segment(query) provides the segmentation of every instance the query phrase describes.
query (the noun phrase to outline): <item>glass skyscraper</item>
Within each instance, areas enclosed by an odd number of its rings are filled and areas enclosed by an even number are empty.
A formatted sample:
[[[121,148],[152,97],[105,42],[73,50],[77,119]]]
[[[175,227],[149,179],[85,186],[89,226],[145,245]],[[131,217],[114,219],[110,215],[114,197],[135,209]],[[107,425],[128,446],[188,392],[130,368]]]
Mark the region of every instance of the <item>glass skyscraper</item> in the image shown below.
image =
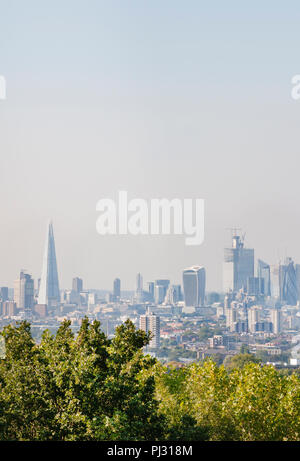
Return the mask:
[[[270,265],[259,259],[258,258],[257,267],[257,275],[259,279],[260,287],[260,293],[264,294],[265,296],[269,296],[271,295],[271,291],[270,280],[271,280],[270,275]]]
[[[42,273],[39,292],[38,300],[38,304],[41,304],[49,306],[55,306],[59,305],[60,301],[60,296],[58,276],[55,246],[53,227],[52,223],[50,222],[47,232],[46,242],[43,263]]]
[[[199,307],[204,306],[205,296],[205,287],[206,279],[205,268],[202,266],[193,266],[188,268],[183,271],[183,281],[184,295],[185,307]]]

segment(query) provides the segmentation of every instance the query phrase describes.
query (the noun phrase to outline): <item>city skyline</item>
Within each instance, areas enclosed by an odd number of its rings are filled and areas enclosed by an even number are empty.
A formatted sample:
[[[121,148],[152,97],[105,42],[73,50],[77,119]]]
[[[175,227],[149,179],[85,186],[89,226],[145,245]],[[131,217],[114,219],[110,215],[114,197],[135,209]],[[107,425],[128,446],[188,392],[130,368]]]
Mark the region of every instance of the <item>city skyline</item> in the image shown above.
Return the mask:
[[[242,288],[249,290],[249,282],[253,288],[257,283],[257,290],[266,295],[289,299],[286,292],[293,293],[290,298],[295,300],[297,296],[296,285],[300,287],[300,264],[295,264],[292,257],[286,257],[272,264],[266,263],[256,256],[254,249],[244,248],[245,233],[240,236],[237,232],[240,228],[231,228],[232,236],[232,247],[224,249],[224,258],[220,265],[223,276],[223,289],[208,289],[206,284],[207,276],[206,268],[202,265],[205,274],[204,279],[204,293],[215,292],[226,293],[230,291],[236,292]],[[114,276],[110,287],[96,286],[88,286],[84,277],[74,274],[69,284],[60,288],[58,273],[52,220],[48,220],[46,244],[45,243],[41,277],[32,278],[38,282],[37,291],[40,304],[49,304],[45,301],[49,278],[52,289],[58,293],[69,288],[79,293],[83,288],[83,279],[85,282],[85,289],[100,290],[115,293],[115,283],[119,284],[118,292],[120,292],[121,278]],[[168,281],[168,285],[164,288],[162,297],[165,298],[171,280],[173,287],[180,286],[184,287],[182,276],[186,271],[200,268],[200,266],[193,265],[187,269],[181,269],[179,282],[168,277],[164,279],[146,278],[139,271],[135,276],[135,283],[124,287],[122,279],[122,291],[136,293],[143,297],[143,293],[151,293],[150,285],[153,285],[153,301],[157,302],[157,296],[156,289]],[[19,278],[33,276],[32,271],[21,269]],[[280,271],[284,275],[275,282],[274,274],[279,275]],[[144,285],[148,285],[148,290],[144,291]],[[233,273],[228,277],[228,271]],[[293,269],[284,270],[285,267]],[[16,286],[17,280],[12,284]],[[200,299],[204,299],[203,293]],[[253,276],[256,271],[257,277]],[[7,287],[2,283],[3,288]],[[55,299],[59,299],[58,294]],[[226,268],[229,264],[230,269]],[[8,285],[9,289],[13,286]]]
[[[222,270],[215,270],[222,260],[223,248],[230,243],[224,229],[235,225],[246,229],[248,245],[264,260],[271,264],[289,255],[300,261],[298,194],[298,126],[300,103],[291,98],[291,78],[299,72],[298,48],[300,9],[295,2],[267,7],[257,0],[246,6],[230,1],[217,7],[192,0],[188,9],[185,3],[176,1],[125,4],[118,0],[113,4],[91,0],[88,8],[85,3],[55,0],[47,5],[30,0],[18,3],[18,11],[8,2],[2,4],[0,22],[0,74],[6,76],[7,98],[0,101],[0,143],[2,175],[0,186],[2,226],[0,244],[0,252],[5,263],[0,266],[0,283],[11,287],[22,265],[38,279],[45,223],[50,215],[55,222],[59,267],[65,266],[61,276],[62,286],[68,286],[72,278],[79,274],[90,287],[100,286],[109,288],[114,277],[121,277],[124,287],[130,288],[137,272],[144,273],[145,280],[166,277],[179,284],[182,267],[200,264],[207,268],[207,289],[220,290],[222,286]],[[96,204],[100,198],[115,197],[118,190],[127,190],[131,197],[180,199],[202,197],[205,201],[205,241],[199,248],[186,248],[178,236],[100,237],[94,229],[97,217]]]

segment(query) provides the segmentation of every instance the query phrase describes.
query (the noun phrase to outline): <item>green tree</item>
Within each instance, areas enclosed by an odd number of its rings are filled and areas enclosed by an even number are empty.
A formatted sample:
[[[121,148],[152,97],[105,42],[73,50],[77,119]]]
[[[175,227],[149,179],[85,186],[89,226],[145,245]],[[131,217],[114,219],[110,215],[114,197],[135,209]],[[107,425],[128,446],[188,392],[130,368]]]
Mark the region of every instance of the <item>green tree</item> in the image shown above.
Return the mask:
[[[260,360],[252,354],[246,353],[243,353],[232,356],[226,356],[223,363],[224,363],[225,368],[229,371],[231,371],[235,369],[235,368],[242,369],[245,365],[246,364],[250,362],[255,363],[260,363]]]

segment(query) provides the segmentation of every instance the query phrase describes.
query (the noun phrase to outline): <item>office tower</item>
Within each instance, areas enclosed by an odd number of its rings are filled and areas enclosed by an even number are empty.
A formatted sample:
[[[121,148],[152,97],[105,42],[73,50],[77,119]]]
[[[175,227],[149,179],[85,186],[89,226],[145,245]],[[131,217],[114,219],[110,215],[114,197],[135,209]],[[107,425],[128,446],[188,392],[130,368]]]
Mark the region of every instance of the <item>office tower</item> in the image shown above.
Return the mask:
[[[97,298],[97,294],[95,293],[89,293],[88,296],[88,306],[89,308],[94,307],[97,303],[98,302]]]
[[[58,306],[60,303],[60,296],[58,276],[56,257],[54,236],[52,223],[50,223],[48,227],[43,263],[42,273],[38,299],[38,304],[42,305],[53,306]]]
[[[78,293],[82,292],[83,290],[83,280],[81,278],[77,277],[74,277],[72,281],[72,290]]]
[[[270,312],[270,319],[273,326],[273,328],[272,329],[274,334],[279,334],[281,331],[281,310],[279,309],[271,309]]]
[[[232,238],[232,248],[225,248],[224,253],[223,280],[223,284],[224,292],[226,293],[230,291],[236,292],[242,289],[246,289],[247,283],[247,279],[254,276],[254,249],[245,249],[243,239],[241,239],[239,235],[235,234]]]
[[[183,271],[183,279],[184,299],[186,307],[200,307],[204,305],[205,297],[205,285],[206,281],[205,268],[202,266],[193,266],[188,268]]]
[[[220,297],[219,293],[215,292],[210,292],[207,296],[208,305],[211,305],[215,303],[219,303],[220,301]]]
[[[0,296],[2,301],[7,301],[8,299],[8,287],[1,287],[1,289]]]
[[[154,296],[155,286],[154,282],[148,282],[148,287],[149,299],[152,303],[154,300]]]
[[[225,308],[226,323],[226,327],[227,327],[231,330],[229,331],[234,331],[234,325],[237,320],[238,317],[237,310],[236,308],[232,308],[228,307],[229,308]]]
[[[263,294],[264,290],[264,279],[260,279],[259,277],[248,277],[247,282],[247,294],[250,295],[259,296],[257,295]]]
[[[146,332],[147,333],[151,332],[153,336],[149,344],[149,348],[155,349],[159,348],[160,344],[160,317],[152,313],[148,313],[140,316],[140,329]]]
[[[260,321],[260,310],[256,307],[252,306],[248,311],[248,321],[249,331],[252,333],[256,333],[254,332],[258,331],[258,324]]]
[[[170,280],[166,279],[157,279],[159,280],[155,280],[155,284],[157,285],[164,286],[166,292],[170,284]]]
[[[136,279],[136,292],[139,293],[137,292],[142,292],[143,290],[143,278],[141,274],[139,273],[138,272]]]
[[[285,303],[289,305],[296,305],[298,298],[297,280],[296,273],[296,267],[292,259],[293,258],[286,258],[284,264],[279,266],[279,271],[280,293],[280,300]]]
[[[155,293],[154,299],[156,304],[161,304],[164,302],[165,298],[165,287],[162,285],[155,285],[155,289],[154,293]]]
[[[224,298],[224,306],[225,310],[226,308],[230,308],[231,304],[233,300],[233,293],[227,293]]]
[[[271,290],[271,294],[272,298],[280,299],[280,276],[279,265],[272,265],[271,268],[270,272]]]
[[[147,297],[148,293],[143,291],[143,278],[141,274],[139,273],[138,272],[136,279],[136,283],[135,302],[137,303],[141,303],[145,302],[146,298],[148,301]]]
[[[14,301],[18,309],[31,309],[34,304],[34,281],[29,274],[26,274],[22,271],[21,271],[19,279],[15,280],[14,285]]]
[[[11,317],[16,315],[17,313],[17,307],[15,302],[11,301],[4,301],[6,302],[2,302],[2,315],[5,317]]]
[[[259,259],[258,258],[257,271],[257,276],[260,280],[260,293],[265,295],[266,296],[271,296],[271,284],[270,265]]]
[[[290,305],[296,305],[299,298],[299,277],[300,277],[298,265],[295,265],[291,258],[286,258],[283,264],[279,263],[271,268],[271,294],[273,298],[278,298],[280,302]]]
[[[157,279],[159,280],[155,280],[155,286],[158,286],[163,287],[163,291],[164,291],[163,297],[165,298],[168,288],[170,284],[170,280],[164,279]]]
[[[171,304],[173,305],[177,303],[181,300],[181,286],[179,285],[170,285],[167,291],[165,298],[165,303],[167,304]]]
[[[120,299],[121,295],[121,282],[119,278],[116,278],[113,283],[113,294],[114,300]]]

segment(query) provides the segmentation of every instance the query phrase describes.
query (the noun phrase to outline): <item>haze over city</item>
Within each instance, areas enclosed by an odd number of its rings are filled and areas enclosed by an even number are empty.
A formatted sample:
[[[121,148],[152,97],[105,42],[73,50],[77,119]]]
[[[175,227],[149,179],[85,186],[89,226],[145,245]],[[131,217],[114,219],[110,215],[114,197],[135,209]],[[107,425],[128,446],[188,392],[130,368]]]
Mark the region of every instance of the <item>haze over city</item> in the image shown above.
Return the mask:
[[[22,267],[37,279],[41,274],[46,228],[49,217],[54,222],[59,275],[62,287],[69,287],[74,276],[81,276],[88,288],[111,289],[113,278],[120,277],[124,289],[134,289],[136,273],[141,272],[146,280],[164,277],[180,284],[183,269],[195,264],[206,266],[207,290],[222,290],[223,247],[230,245],[231,235],[227,228],[241,227],[246,234],[247,246],[255,249],[255,257],[274,263],[288,255],[300,263],[298,187],[299,158],[298,125],[300,114],[300,103],[291,98],[291,77],[300,72],[298,45],[300,12],[296,2],[252,2],[246,6],[234,1],[208,3],[204,6],[195,1],[133,2],[75,1],[53,2],[44,5],[32,0],[25,2],[1,1],[0,28],[0,72],[7,81],[7,100],[0,101],[1,205],[1,246],[0,286],[12,286]],[[132,198],[205,198],[205,237],[202,246],[187,247],[182,236],[99,236],[96,231],[96,201],[106,197],[116,198],[118,190],[127,190]]]

